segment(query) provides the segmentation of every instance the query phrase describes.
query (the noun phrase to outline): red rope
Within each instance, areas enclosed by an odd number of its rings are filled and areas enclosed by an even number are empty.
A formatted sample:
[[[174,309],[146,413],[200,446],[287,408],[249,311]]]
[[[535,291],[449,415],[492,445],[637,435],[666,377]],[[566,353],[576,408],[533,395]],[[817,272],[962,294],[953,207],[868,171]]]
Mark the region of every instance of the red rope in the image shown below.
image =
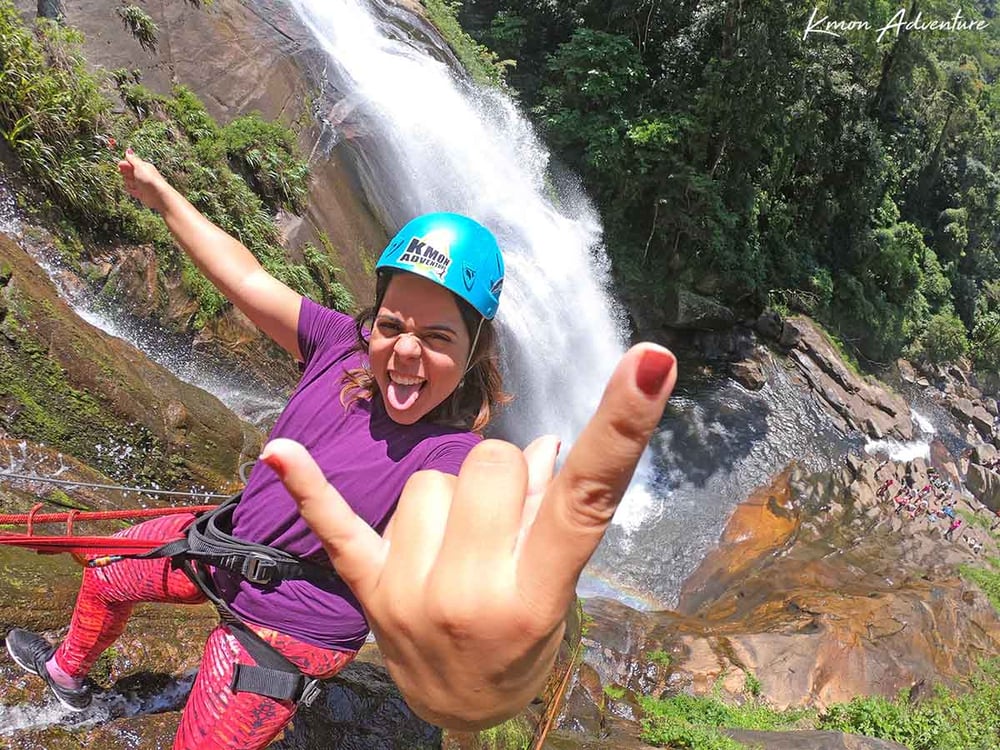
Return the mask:
[[[40,502],[35,504],[27,515],[26,521],[27,529],[27,533],[29,536],[33,534],[33,525],[37,511],[43,507],[43,503]]]
[[[173,539],[155,540],[137,539],[103,536],[45,536],[22,534],[0,534],[0,543],[28,548],[41,553],[51,553],[70,552],[82,555],[114,555],[143,553],[167,543]]]
[[[83,512],[77,511],[56,513],[38,514],[37,510],[43,506],[39,503],[27,514],[0,514],[0,525],[16,525],[27,524],[30,535],[34,524],[53,523],[66,523],[71,515],[79,522],[88,521],[133,519],[146,518],[185,513],[197,513],[209,511],[215,509],[218,505],[161,508],[112,511],[99,511]]]
[[[18,546],[49,554],[68,552],[79,555],[103,555],[108,556],[138,554],[154,549],[174,539],[145,540],[108,536],[72,536],[75,521],[138,519],[186,513],[199,513],[214,510],[217,505],[110,511],[82,512],[76,509],[68,512],[41,514],[37,512],[44,504],[38,503],[26,514],[0,514],[0,525],[27,525],[27,534],[0,532],[0,545]],[[35,524],[66,523],[66,535],[48,536],[35,534]]]

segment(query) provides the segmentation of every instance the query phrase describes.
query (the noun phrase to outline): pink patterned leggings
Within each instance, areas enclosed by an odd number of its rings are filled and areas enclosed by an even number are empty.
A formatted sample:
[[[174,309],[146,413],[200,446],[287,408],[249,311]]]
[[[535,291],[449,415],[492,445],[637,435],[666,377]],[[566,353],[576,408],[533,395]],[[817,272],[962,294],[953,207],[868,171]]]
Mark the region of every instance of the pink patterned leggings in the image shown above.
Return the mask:
[[[266,747],[294,716],[297,705],[248,692],[233,693],[230,687],[236,663],[252,665],[256,663],[224,624],[211,631],[205,646],[201,666],[186,705],[174,743],[174,750],[253,750]],[[71,676],[85,677],[103,651],[121,635],[136,602],[202,603],[205,597],[180,569],[173,569],[169,559],[123,560],[100,569],[86,569],[68,634],[55,653],[57,664]],[[324,649],[263,627],[250,625],[251,629],[309,676],[327,678],[336,674],[355,657],[355,652]],[[194,514],[159,518],[133,526],[117,536],[164,540],[175,538],[194,520]]]

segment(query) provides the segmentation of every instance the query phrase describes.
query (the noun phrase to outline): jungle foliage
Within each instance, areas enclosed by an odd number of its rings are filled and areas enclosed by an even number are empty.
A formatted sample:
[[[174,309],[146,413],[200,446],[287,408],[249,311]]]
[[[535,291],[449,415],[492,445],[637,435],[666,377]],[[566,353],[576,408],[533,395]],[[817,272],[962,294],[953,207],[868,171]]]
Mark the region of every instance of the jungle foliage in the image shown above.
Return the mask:
[[[80,53],[81,36],[75,30],[43,19],[29,29],[9,0],[0,0],[0,136],[20,171],[26,191],[34,191],[24,206],[60,229],[66,253],[82,252],[81,234],[99,244],[117,239],[154,245],[166,270],[176,272],[199,305],[189,325],[198,330],[228,303],[175,246],[162,220],[127,196],[116,165],[127,145],[155,164],[168,180],[211,220],[244,243],[268,271],[303,294],[340,309],[353,306],[349,293],[335,278],[338,271],[325,251],[307,245],[299,262],[289,260],[280,244],[275,216],[279,209],[301,210],[308,192],[308,169],[297,153],[294,134],[282,124],[268,122],[255,112],[219,126],[192,92],[179,85],[166,97],[144,88],[138,72],[121,69],[102,77],[89,71]]]
[[[1000,32],[995,0],[844,0],[816,3],[812,0],[682,0],[665,4],[656,0],[467,0],[460,17],[466,29],[503,59],[516,60],[507,77],[559,158],[580,174],[605,219],[607,245],[620,280],[632,294],[656,304],[669,284],[678,283],[752,315],[777,297],[819,318],[872,365],[903,353],[939,360],[969,355],[981,369],[995,368],[1000,359],[1000,223],[1000,89],[997,84]],[[985,30],[932,31],[892,27],[879,39],[880,30],[894,20],[913,21],[919,11],[922,20],[986,20]],[[840,36],[805,32],[815,8],[818,19],[867,21],[870,30],[839,31]]]

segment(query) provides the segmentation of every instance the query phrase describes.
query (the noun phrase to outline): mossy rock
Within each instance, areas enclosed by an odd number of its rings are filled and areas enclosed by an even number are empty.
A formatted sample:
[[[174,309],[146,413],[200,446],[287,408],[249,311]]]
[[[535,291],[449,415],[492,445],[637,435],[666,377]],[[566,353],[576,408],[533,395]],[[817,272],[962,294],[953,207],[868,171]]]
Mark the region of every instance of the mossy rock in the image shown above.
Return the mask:
[[[263,440],[258,430],[238,418],[212,395],[186,384],[124,342],[107,335],[81,320],[59,297],[43,270],[15,243],[0,237],[0,268],[6,263],[12,270],[10,279],[0,292],[8,311],[0,324],[0,425],[7,433],[58,448],[120,481],[155,482],[160,488],[185,484],[218,489],[235,479],[240,462],[256,455]],[[185,418],[179,421],[170,417],[181,405]]]

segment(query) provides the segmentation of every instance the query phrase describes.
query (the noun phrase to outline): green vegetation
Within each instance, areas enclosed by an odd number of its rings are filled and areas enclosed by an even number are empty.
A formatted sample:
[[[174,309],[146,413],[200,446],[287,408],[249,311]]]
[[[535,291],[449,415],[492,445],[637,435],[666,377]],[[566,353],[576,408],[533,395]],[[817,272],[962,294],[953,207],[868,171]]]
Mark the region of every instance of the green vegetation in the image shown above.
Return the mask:
[[[716,697],[695,697],[683,695],[667,699],[641,698],[640,702],[646,714],[641,738],[650,744],[695,750],[729,750],[742,747],[721,732],[721,727],[775,731],[791,729],[823,729],[857,734],[899,742],[912,750],[988,750],[997,746],[997,728],[1000,724],[1000,659],[985,664],[957,691],[938,687],[925,699],[913,702],[904,690],[894,701],[880,697],[856,698],[848,703],[835,705],[822,715],[806,710],[774,711],[756,697],[739,706],[726,705]]]
[[[533,732],[529,723],[523,717],[515,717],[503,723],[480,732],[478,736],[480,750],[529,750],[533,737]]]
[[[990,531],[992,523],[990,518],[983,514],[962,508],[957,508],[957,513],[968,525],[980,528],[986,531]]]
[[[958,693],[941,688],[936,689],[931,697],[916,703],[909,702],[905,692],[892,701],[881,698],[856,698],[849,703],[835,706],[820,719],[819,728],[860,734],[900,742],[912,750],[988,750],[997,746],[997,729],[1000,725],[1000,660],[995,660],[984,665],[980,671],[969,679],[966,692]]]
[[[49,316],[49,311],[31,306],[33,302],[18,297],[16,292],[9,301],[18,311],[6,315],[0,323],[0,381],[8,408],[2,420],[3,429],[10,434],[26,437],[36,442],[55,447],[84,461],[111,477],[174,483],[185,479],[186,467],[173,467],[164,458],[170,451],[146,426],[128,421],[118,416],[90,393],[74,388],[65,371],[46,346],[39,343],[21,321],[42,319]],[[53,493],[48,499],[58,503],[60,498]],[[116,451],[109,441],[123,449]]]
[[[504,71],[505,63],[500,61],[498,57],[486,47],[478,43],[463,30],[457,18],[460,3],[453,0],[421,0],[429,18],[450,46],[458,59],[476,82],[482,85],[502,86],[504,79]]]
[[[466,29],[501,58],[517,60],[507,77],[560,160],[579,173],[604,217],[607,243],[619,281],[648,305],[662,301],[668,280],[720,301],[751,317],[768,305],[815,316],[870,369],[905,353],[941,362],[968,356],[984,374],[1000,370],[1000,58],[996,53],[1000,32],[993,5],[982,0],[906,2],[906,18],[950,19],[960,7],[964,19],[991,19],[985,31],[877,33],[901,7],[890,0],[724,2],[649,3],[644,0],[588,0],[539,3],[528,0],[466,0],[459,16]],[[865,19],[872,30],[843,33],[841,38],[803,32],[814,9],[833,20]]]
[[[605,685],[603,689],[604,694],[613,700],[620,700],[626,695],[626,689],[619,685]]]
[[[150,52],[156,51],[158,29],[150,16],[141,8],[135,5],[126,5],[117,7],[116,12],[121,19],[124,27],[139,43],[142,48]]]
[[[1000,613],[1000,558],[986,558],[986,566],[980,566],[965,564],[959,566],[959,571],[962,577],[976,584],[986,595],[995,609]]]
[[[751,672],[745,673],[744,693],[752,698],[760,698],[762,691],[762,686],[760,680]]]
[[[86,248],[82,235],[99,243],[115,238],[154,245],[165,272],[179,275],[198,306],[188,325],[199,330],[228,304],[174,246],[162,220],[126,195],[116,166],[124,146],[131,145],[138,155],[153,162],[165,177],[211,220],[244,242],[267,270],[302,293],[343,309],[351,304],[350,295],[336,279],[337,270],[331,259],[312,246],[303,250],[304,263],[291,263],[280,246],[274,212],[279,209],[300,210],[307,194],[308,169],[296,153],[294,135],[280,124],[266,122],[255,112],[222,126],[216,123],[191,91],[178,85],[168,98],[145,89],[135,71],[116,70],[103,82],[88,71],[80,54],[80,34],[47,21],[39,21],[34,32],[25,27],[10,0],[0,0],[0,133],[15,156],[27,186],[39,195],[27,205],[57,227],[70,263]],[[127,111],[117,112],[116,99],[120,99]]]
[[[648,660],[665,668],[671,666],[671,656],[669,652],[661,649],[658,649],[647,652],[645,655]]]
[[[776,730],[797,727],[811,712],[800,710],[777,712],[756,699],[739,706],[730,706],[715,698],[682,695],[667,699],[640,698],[640,703],[645,713],[641,738],[650,744],[696,750],[733,750],[743,747],[720,732],[719,727],[764,730]]]
[[[45,495],[45,501],[51,504],[66,508],[84,511],[91,510],[91,508],[85,504],[75,500],[61,490],[57,489],[52,489]]]
[[[121,658],[121,654],[116,646],[112,645],[99,656],[97,661],[88,676],[98,684],[107,686],[111,684],[115,661]]]

